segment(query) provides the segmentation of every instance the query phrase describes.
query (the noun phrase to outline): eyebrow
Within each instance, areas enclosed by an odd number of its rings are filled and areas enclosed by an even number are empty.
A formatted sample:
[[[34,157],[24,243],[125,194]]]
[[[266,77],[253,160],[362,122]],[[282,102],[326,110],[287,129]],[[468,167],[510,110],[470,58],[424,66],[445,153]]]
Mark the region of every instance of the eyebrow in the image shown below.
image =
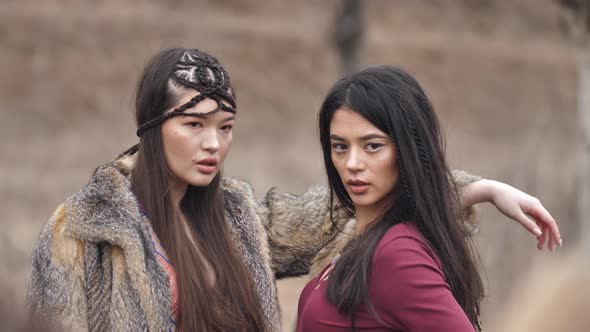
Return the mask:
[[[376,139],[389,139],[389,137],[387,136],[382,135],[373,133],[365,135],[361,137],[360,136],[360,140],[367,141],[365,140]],[[334,134],[330,134],[330,139],[341,141],[345,141],[346,140],[342,137]]]
[[[369,134],[361,137],[361,140],[380,139],[389,139],[389,136],[378,134],[372,133],[374,134]]]
[[[179,115],[190,117],[194,117],[202,119],[207,119],[210,114],[198,113],[182,113]],[[233,120],[235,120],[236,116],[234,115],[232,115],[222,120],[221,122],[225,122]]]

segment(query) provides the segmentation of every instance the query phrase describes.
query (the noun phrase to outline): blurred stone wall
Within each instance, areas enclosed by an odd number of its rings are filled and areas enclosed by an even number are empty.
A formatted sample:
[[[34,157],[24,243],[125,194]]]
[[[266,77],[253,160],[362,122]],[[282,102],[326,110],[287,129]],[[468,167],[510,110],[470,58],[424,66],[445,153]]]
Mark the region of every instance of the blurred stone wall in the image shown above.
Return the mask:
[[[328,36],[338,0],[274,1],[250,0],[194,1],[58,1],[6,0],[0,8],[0,122],[0,211],[4,212],[0,222],[0,280],[10,290],[4,296],[20,306],[23,302],[30,265],[30,253],[41,227],[56,206],[84,184],[96,166],[106,161],[136,142],[133,109],[135,83],[146,60],[162,47],[179,46],[196,47],[214,54],[225,64],[237,88],[239,108],[234,144],[225,166],[224,174],[249,179],[261,197],[270,186],[295,193],[324,180],[316,127],[316,112],[327,89],[338,77],[338,64]],[[577,228],[574,218],[575,86],[576,70],[572,50],[561,31],[558,8],[550,2],[523,0],[507,2],[477,1],[374,1],[366,1],[367,37],[361,58],[364,65],[385,63],[402,66],[415,75],[431,97],[447,135],[449,161],[455,167],[509,183],[540,198],[561,225],[565,247],[575,238]],[[515,281],[553,254],[537,253],[533,237],[488,206],[482,208],[481,231],[477,238],[486,275],[489,298],[484,305],[484,321],[491,319],[515,288]],[[286,326],[291,319],[304,279],[279,283]]]

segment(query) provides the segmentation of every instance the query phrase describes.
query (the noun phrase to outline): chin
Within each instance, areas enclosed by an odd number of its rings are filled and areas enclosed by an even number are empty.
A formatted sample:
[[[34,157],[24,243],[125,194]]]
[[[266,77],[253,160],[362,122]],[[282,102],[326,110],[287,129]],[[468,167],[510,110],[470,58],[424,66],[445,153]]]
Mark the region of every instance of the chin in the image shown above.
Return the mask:
[[[358,197],[360,198],[352,199],[352,200],[355,206],[369,206],[375,204],[375,200],[370,198],[371,197]]]
[[[218,173],[217,172],[212,174],[208,175],[199,174],[199,176],[196,176],[191,179],[187,182],[192,186],[199,187],[204,187],[209,186],[215,177]]]

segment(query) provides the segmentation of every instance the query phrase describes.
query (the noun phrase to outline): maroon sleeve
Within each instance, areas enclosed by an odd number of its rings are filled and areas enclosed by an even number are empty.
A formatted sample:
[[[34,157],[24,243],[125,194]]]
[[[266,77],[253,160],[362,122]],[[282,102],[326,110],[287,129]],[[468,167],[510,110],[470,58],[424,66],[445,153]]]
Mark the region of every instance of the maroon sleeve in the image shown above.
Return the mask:
[[[451,331],[455,332],[474,331],[473,327],[466,315],[451,293],[449,286],[446,282],[440,265],[434,253],[424,242],[411,236],[395,238],[380,248],[375,257],[373,273],[371,277],[371,293],[374,305],[381,319],[393,326],[400,325],[409,331]]]

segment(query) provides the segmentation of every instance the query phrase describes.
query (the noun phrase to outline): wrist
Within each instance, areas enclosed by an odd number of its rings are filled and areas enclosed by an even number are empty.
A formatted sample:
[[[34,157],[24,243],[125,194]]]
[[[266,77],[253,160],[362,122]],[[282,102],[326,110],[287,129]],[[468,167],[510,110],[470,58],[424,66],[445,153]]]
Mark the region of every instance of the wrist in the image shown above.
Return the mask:
[[[463,193],[463,202],[465,206],[469,206],[485,202],[493,202],[495,196],[496,186],[495,181],[485,179],[481,179],[471,183],[464,188]]]
[[[497,191],[499,182],[492,180],[487,179],[483,179],[479,181],[478,182],[480,187],[482,199],[481,201],[484,202],[494,203],[496,199],[498,190]]]

